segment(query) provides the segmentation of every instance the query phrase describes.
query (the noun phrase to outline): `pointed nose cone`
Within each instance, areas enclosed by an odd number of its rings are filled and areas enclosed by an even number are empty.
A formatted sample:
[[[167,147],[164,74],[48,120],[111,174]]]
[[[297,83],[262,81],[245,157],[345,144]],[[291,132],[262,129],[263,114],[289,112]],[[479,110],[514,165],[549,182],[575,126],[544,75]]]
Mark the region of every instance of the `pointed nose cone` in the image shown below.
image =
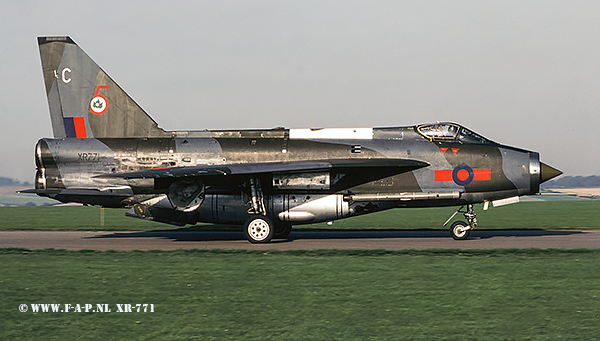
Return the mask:
[[[546,182],[547,181],[564,173],[561,172],[561,171],[554,168],[541,162],[540,163],[541,168],[540,171],[540,183]]]

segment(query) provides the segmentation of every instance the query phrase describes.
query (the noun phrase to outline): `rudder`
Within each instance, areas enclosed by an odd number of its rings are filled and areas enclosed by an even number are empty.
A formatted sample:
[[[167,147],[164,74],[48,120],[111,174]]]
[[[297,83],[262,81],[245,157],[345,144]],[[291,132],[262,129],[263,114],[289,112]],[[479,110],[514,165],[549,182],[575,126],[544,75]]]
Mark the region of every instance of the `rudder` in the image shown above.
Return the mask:
[[[38,37],[38,41],[54,136],[56,138],[72,137],[77,138],[83,138],[130,137],[134,138],[153,137],[166,137],[171,135],[166,132],[115,82],[69,37]]]

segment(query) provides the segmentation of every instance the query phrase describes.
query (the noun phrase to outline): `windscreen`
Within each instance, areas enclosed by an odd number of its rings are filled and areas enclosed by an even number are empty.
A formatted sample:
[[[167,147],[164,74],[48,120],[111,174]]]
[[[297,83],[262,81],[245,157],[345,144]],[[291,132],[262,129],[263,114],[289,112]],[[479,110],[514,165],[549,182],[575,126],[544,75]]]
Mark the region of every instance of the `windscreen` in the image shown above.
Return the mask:
[[[455,139],[458,133],[460,127],[456,125],[452,124],[442,123],[438,123],[440,124],[422,125],[417,128],[420,133],[425,136],[431,139]]]
[[[430,140],[443,141],[455,140],[463,143],[480,144],[495,144],[495,143],[476,133],[464,127],[451,123],[438,123],[434,124],[419,125],[416,130],[422,135]]]
[[[465,143],[490,144],[491,143],[490,141],[483,137],[465,128],[462,128],[459,135],[458,140]]]

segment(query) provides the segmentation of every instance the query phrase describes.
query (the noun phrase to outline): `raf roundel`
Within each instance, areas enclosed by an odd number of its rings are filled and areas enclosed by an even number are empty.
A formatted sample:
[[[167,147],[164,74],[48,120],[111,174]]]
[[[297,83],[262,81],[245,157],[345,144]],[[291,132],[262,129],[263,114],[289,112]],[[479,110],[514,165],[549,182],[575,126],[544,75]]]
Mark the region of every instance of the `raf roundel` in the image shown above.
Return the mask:
[[[108,102],[106,98],[102,95],[98,94],[97,95],[93,97],[90,103],[90,109],[93,113],[97,115],[101,115],[106,111],[108,106]]]
[[[460,186],[466,186],[472,182],[474,178],[474,173],[473,169],[469,166],[465,164],[460,164],[453,169],[452,174],[452,180]]]

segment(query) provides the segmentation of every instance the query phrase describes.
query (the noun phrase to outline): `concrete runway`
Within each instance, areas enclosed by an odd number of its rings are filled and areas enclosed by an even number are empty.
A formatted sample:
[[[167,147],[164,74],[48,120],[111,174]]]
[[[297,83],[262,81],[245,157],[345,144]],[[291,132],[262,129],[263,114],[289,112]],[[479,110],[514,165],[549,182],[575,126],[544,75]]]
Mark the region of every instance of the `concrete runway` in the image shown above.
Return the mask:
[[[212,249],[298,250],[315,249],[385,249],[390,250],[413,249],[462,249],[549,248],[569,249],[578,248],[600,248],[600,230],[474,230],[469,240],[463,241],[454,241],[447,231],[372,231],[368,230],[356,231],[333,230],[323,231],[292,231],[288,240],[274,240],[268,244],[252,244],[246,241],[242,232],[232,231],[169,231],[135,232],[50,231],[0,231],[0,248],[25,248],[30,250],[49,248],[75,250],[89,249],[98,250],[137,250]]]

